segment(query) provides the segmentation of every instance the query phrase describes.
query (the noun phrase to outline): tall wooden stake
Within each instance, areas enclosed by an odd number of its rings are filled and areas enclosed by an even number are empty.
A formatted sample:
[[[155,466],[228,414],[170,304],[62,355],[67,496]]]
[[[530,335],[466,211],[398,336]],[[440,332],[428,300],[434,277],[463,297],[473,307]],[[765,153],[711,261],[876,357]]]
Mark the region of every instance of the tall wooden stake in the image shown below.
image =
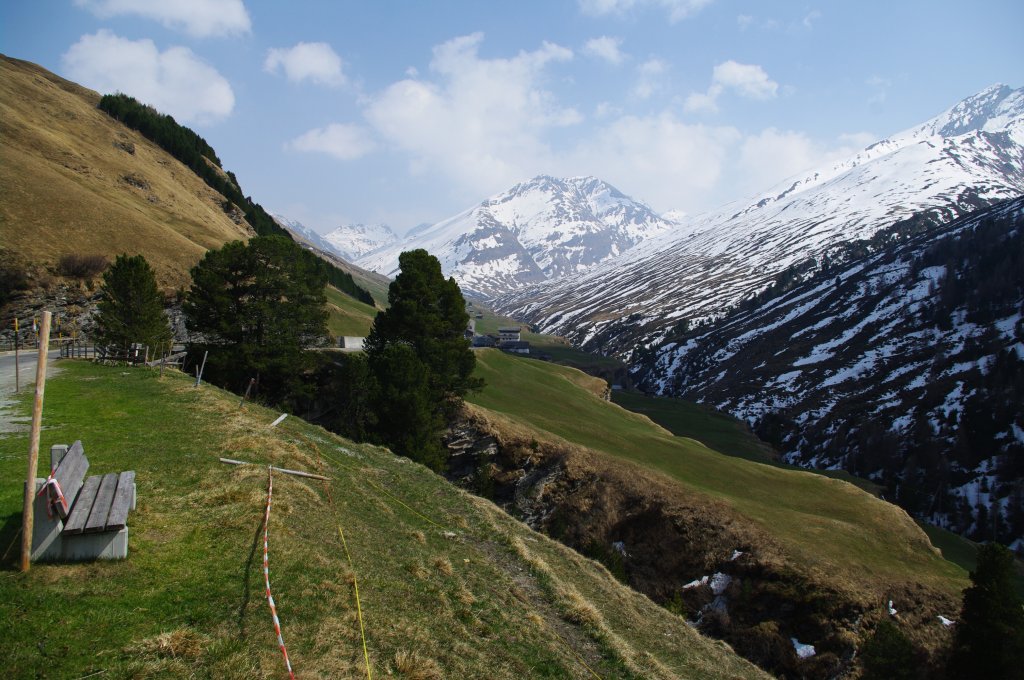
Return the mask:
[[[200,384],[208,353],[208,350],[204,352],[201,366],[197,368],[197,376],[196,380],[195,387],[199,387]]]
[[[15,317],[14,324],[15,332],[14,336],[15,358],[15,393],[20,392],[20,379],[19,356],[19,342],[18,335],[19,337],[18,321]]]
[[[34,405],[31,425],[29,458],[24,496],[23,511],[21,567],[23,573],[29,569],[34,526],[33,505],[35,490],[35,482],[38,460],[42,410],[46,376],[51,317],[50,311],[43,311],[36,376]]]

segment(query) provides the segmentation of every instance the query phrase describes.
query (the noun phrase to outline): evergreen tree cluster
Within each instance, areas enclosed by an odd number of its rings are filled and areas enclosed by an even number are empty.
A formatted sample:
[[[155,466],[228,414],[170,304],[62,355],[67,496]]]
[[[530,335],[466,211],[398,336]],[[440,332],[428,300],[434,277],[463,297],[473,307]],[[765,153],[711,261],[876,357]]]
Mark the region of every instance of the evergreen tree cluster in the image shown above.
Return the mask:
[[[188,330],[196,335],[189,348],[193,362],[208,352],[206,375],[212,382],[234,390],[242,390],[250,379],[256,379],[258,395],[269,401],[293,407],[312,396],[308,374],[315,364],[306,347],[316,344],[327,333],[324,289],[325,279],[318,259],[291,240],[277,236],[258,236],[246,243],[235,241],[207,254],[192,270],[193,284],[184,301],[183,309]]]
[[[272,218],[260,205],[244,195],[235,175],[229,171],[223,171],[220,160],[211,146],[200,136],[190,129],[177,123],[172,116],[163,114],[127,95],[119,93],[104,95],[101,99],[98,108],[127,126],[139,132],[183,163],[213,189],[225,197],[224,212],[230,211],[234,204],[243,211],[246,220],[259,236],[276,235],[291,240],[291,235]],[[373,304],[372,295],[354,282],[350,274],[327,262],[322,262],[320,267],[328,282],[340,290],[368,304]]]

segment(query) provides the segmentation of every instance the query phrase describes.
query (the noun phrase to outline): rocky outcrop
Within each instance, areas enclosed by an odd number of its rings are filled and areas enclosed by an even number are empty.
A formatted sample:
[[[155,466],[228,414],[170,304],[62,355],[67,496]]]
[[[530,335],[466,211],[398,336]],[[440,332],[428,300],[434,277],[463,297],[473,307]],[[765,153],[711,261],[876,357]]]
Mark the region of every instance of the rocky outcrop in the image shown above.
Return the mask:
[[[463,418],[451,429],[447,442],[451,454],[450,479],[488,498],[535,529],[604,564],[616,577],[698,626],[703,632],[729,642],[741,655],[783,678],[831,678],[856,673],[856,648],[886,612],[878,596],[855,592],[793,566],[767,535],[722,504],[689,492],[661,477],[569,444],[539,439],[492,419],[478,410],[468,408]],[[891,589],[893,600],[913,603],[922,619],[934,618],[936,607],[955,612],[957,605],[946,596],[913,585]],[[799,656],[794,640],[814,646],[814,655]],[[934,650],[939,640],[920,640],[921,647]]]

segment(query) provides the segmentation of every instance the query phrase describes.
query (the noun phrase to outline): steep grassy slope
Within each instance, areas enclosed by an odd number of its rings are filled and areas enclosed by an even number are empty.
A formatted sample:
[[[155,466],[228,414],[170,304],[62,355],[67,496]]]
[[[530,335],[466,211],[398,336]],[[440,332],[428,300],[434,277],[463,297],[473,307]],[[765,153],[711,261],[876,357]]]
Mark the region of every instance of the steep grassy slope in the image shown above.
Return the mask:
[[[0,55],[0,186],[0,245],[24,261],[53,266],[61,256],[70,253],[114,255],[143,253],[155,268],[160,285],[172,289],[187,283],[189,268],[209,249],[237,239],[247,239],[251,234],[245,222],[237,223],[221,208],[222,197],[166,152],[95,108],[100,95],[58,77],[33,64]]]
[[[720,454],[691,439],[676,437],[645,417],[623,409],[578,386],[579,373],[571,369],[488,350],[478,353],[478,374],[487,381],[487,387],[470,401],[527,427],[667,476],[687,494],[696,493],[725,504],[742,522],[755,525],[777,541],[786,560],[805,571],[821,574],[861,591],[883,593],[889,583],[904,581],[921,583],[954,595],[965,584],[965,572],[934,553],[926,536],[903,511],[843,482],[800,471],[786,470]]]
[[[328,319],[328,331],[335,336],[353,336],[364,337],[368,334],[377,313],[377,309],[351,297],[329,285],[325,291],[327,299]]]
[[[130,519],[130,558],[117,564],[35,565],[27,574],[13,573],[9,555],[0,574],[0,616],[9,624],[0,646],[6,672],[12,677],[194,677],[245,678],[285,675],[263,593],[260,541],[267,482],[266,464],[317,471],[331,477],[328,483],[274,474],[274,500],[270,523],[270,574],[283,632],[298,677],[366,678],[354,591],[357,584],[373,677],[436,678],[707,678],[766,677],[720,644],[699,637],[685,622],[619,584],[606,570],[512,520],[492,504],[462,493],[426,469],[372,446],[355,445],[291,417],[275,430],[267,427],[277,413],[251,404],[239,411],[236,397],[206,386],[196,390],[184,375],[62,362],[63,372],[47,384],[44,445],[82,438],[94,473],[131,468],[138,472],[139,506]],[[19,524],[25,436],[0,438],[0,513],[5,519],[1,545],[9,545]],[[260,464],[234,468],[218,463],[220,455]]]

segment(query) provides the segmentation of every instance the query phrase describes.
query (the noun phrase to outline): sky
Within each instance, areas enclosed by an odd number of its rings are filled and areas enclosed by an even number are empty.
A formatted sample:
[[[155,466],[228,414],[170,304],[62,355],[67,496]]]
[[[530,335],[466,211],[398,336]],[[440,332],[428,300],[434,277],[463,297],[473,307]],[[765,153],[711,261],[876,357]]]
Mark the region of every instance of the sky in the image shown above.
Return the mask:
[[[595,175],[660,212],[675,210],[693,215],[758,193],[789,176],[852,154],[869,143],[923,122],[991,84],[1024,85],[1024,1],[892,0],[880,1],[666,0],[369,1],[325,0],[4,0],[0,6],[0,53],[31,61],[102,93],[121,91],[152,105],[203,135],[257,203],[322,232],[347,223],[387,223],[400,234],[419,224],[438,222],[536,175]]]

